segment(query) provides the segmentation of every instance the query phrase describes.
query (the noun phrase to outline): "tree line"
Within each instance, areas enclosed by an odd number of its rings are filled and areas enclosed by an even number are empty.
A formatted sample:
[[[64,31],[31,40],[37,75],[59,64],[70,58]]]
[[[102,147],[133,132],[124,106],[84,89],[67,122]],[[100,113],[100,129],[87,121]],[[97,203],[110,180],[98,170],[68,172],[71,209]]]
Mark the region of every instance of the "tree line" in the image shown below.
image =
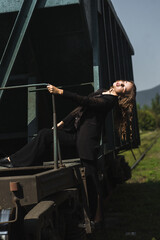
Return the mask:
[[[141,108],[139,104],[137,104],[138,118],[139,126],[140,130],[144,131],[147,130],[154,130],[158,128],[160,128],[160,96],[157,92],[154,99],[152,99],[151,106],[144,105]]]

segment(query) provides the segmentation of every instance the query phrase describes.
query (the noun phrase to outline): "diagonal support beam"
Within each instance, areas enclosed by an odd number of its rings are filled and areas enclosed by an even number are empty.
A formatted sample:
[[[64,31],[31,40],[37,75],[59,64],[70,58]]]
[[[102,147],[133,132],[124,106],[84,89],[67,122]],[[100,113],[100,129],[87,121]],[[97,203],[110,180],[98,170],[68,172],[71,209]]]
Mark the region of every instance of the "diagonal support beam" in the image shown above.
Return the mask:
[[[36,6],[37,0],[24,0],[24,1],[20,10],[18,14],[11,32],[10,36],[3,54],[0,63],[0,73],[1,87],[5,87],[7,83],[8,79],[14,63],[19,50],[26,31],[28,26],[34,10]],[[3,95],[3,91],[0,91],[0,100],[2,96]]]

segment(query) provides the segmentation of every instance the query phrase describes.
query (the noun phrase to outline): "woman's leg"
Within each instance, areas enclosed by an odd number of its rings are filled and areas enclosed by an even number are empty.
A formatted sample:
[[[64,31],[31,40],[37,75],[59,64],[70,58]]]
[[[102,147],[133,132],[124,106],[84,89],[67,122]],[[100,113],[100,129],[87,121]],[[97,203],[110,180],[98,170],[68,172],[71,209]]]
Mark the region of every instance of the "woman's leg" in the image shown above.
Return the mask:
[[[42,165],[44,161],[49,161],[51,160],[51,156],[53,156],[53,129],[42,129],[35,138],[34,137],[31,141],[18,151],[10,156],[10,159],[14,167],[34,166]],[[66,132],[62,130],[58,130],[58,137],[60,144],[64,145],[75,144],[75,134],[66,133]]]
[[[35,166],[33,165],[42,165],[43,158],[44,160],[46,156],[45,156],[46,154],[48,158],[48,153],[47,149],[51,146],[53,135],[52,136],[53,130],[51,129],[42,129],[35,138],[34,138],[27,144],[18,151],[10,156],[10,159],[14,167]]]
[[[81,159],[82,166],[85,167],[86,179],[88,196],[90,212],[91,216],[91,220],[95,222],[96,223],[102,221],[101,203],[100,198],[100,189],[98,177],[96,162],[94,161],[89,160]]]

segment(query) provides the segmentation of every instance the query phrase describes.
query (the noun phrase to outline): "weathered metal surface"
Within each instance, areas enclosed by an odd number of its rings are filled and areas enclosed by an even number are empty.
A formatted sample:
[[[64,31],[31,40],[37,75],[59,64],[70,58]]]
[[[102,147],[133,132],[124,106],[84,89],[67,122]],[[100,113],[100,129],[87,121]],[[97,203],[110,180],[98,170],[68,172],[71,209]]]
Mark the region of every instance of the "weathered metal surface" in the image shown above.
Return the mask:
[[[1,191],[0,200],[0,209],[4,209],[13,207],[13,198],[14,194],[19,198],[22,206],[26,205],[35,204],[46,197],[67,188],[74,187],[77,182],[76,178],[74,174],[74,167],[78,167],[79,163],[74,165],[75,166],[63,168],[57,170],[44,168],[46,167],[37,168],[41,172],[34,174],[35,168],[19,168],[17,172],[16,169],[12,169],[12,171],[8,171],[8,172],[4,170],[4,174],[6,172],[7,176],[1,176],[0,181],[0,193]],[[13,194],[10,190],[10,182],[17,182],[18,187],[18,191]],[[26,175],[20,175],[22,171],[23,174],[24,170],[27,174],[27,170],[30,171],[30,174]],[[3,170],[1,173],[2,174]],[[10,176],[9,173],[10,172]]]
[[[24,1],[25,0],[1,0],[0,3],[0,13],[15,12],[19,11]],[[41,8],[52,7],[60,6],[73,4],[77,4],[81,1],[79,0],[41,0],[37,1],[37,8]]]
[[[30,239],[30,237],[34,235],[34,238],[38,240],[41,239],[42,232],[44,228],[49,229],[45,235],[48,234],[48,231],[54,236],[55,232],[54,234],[53,219],[53,213],[55,205],[53,201],[43,201],[39,203],[25,216],[24,222],[24,226],[25,236],[28,238],[26,239]],[[50,239],[48,236],[47,237],[47,239]]]
[[[58,236],[68,236],[68,228],[64,217],[66,213],[65,209],[57,207],[66,200],[71,199],[77,203],[73,204],[71,212],[75,211],[77,213],[76,208],[78,203],[77,201],[78,197],[78,193],[77,188],[71,188],[73,189],[68,189],[65,191],[60,192],[54,195],[51,199],[43,200],[32,208],[26,215],[24,218],[24,230],[26,238],[29,239],[34,235],[34,238],[38,240],[43,238],[39,237],[42,236],[43,232],[44,232],[46,239],[52,239],[55,235],[55,231],[56,233],[56,239],[64,239],[64,238],[60,237],[60,238]],[[75,219],[72,218],[74,222],[74,226],[76,224]],[[66,219],[69,223],[70,225],[70,219]],[[50,231],[49,235],[50,236],[46,235]],[[85,234],[85,230],[83,229],[83,230]],[[67,227],[67,231],[66,232],[66,227]],[[80,239],[78,238],[73,238],[76,239]],[[65,239],[69,238],[65,237]],[[72,215],[73,217],[73,212]]]
[[[54,208],[55,204],[53,201],[43,201],[39,203],[33,208],[32,209],[25,217],[25,219],[38,219],[42,214],[44,215],[48,210],[52,210]]]
[[[38,175],[37,178],[38,200],[39,199],[41,199],[49,195],[62,190],[65,188],[67,188],[75,186],[76,182],[76,179],[74,175],[74,168],[63,168],[61,169],[56,170],[58,171],[51,170],[46,173],[48,174],[43,173]]]
[[[21,176],[5,177],[1,177],[0,184],[1,193],[0,202],[0,209],[12,208],[13,206],[13,194],[14,193],[10,192],[10,183],[11,181],[15,181],[18,182],[19,188],[18,192],[18,196],[21,200],[23,203],[23,205],[31,204],[32,202],[35,203],[38,201],[37,195],[36,184],[36,179],[34,175],[32,176]]]

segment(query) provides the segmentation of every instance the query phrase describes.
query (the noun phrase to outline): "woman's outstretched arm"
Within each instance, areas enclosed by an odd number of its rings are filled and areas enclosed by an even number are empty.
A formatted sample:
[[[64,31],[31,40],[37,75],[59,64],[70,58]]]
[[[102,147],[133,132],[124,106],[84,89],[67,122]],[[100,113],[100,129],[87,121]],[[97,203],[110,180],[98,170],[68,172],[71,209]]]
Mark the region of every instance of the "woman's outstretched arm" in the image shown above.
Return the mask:
[[[115,100],[115,96],[111,95],[102,95],[102,97],[95,97],[94,95],[92,96],[83,96],[76,94],[78,93],[74,93],[61,89],[60,89],[52,85],[48,85],[47,87],[49,92],[56,95],[62,95],[66,98],[68,98],[72,100],[78,104],[78,105],[83,106],[87,106],[92,108],[99,109],[99,110],[103,108],[109,108],[113,105],[114,105]]]

